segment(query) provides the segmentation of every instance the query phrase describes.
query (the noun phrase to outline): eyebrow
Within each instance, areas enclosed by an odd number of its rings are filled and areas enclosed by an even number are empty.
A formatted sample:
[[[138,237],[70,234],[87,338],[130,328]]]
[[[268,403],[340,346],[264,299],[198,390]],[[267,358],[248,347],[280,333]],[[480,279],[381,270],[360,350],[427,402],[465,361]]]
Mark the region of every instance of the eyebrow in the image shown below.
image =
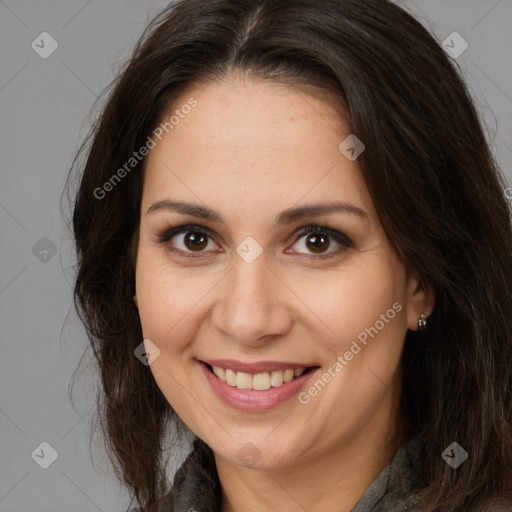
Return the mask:
[[[287,209],[278,214],[275,220],[275,225],[287,225],[302,219],[314,217],[339,212],[352,214],[365,220],[369,220],[369,216],[365,211],[358,207],[349,203],[343,202],[331,202],[323,203],[313,204]],[[226,224],[221,215],[208,207],[196,204],[179,201],[164,200],[154,203],[147,211],[147,215],[162,210],[166,210],[201,218],[215,222]]]

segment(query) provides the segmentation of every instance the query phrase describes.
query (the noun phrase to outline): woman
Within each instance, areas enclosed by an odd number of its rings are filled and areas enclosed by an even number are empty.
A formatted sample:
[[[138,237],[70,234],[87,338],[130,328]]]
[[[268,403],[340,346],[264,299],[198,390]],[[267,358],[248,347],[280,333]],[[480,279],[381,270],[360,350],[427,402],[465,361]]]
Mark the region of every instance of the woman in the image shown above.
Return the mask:
[[[171,5],[149,26],[115,85],[95,127],[76,199],[73,222],[78,258],[76,302],[90,337],[102,376],[101,422],[112,462],[142,510],[175,511],[489,511],[511,510],[512,334],[512,233],[503,180],[493,159],[465,84],[437,42],[408,14],[387,0],[209,0],[181,0]],[[163,446],[174,423],[180,433],[193,433],[192,450],[170,487],[165,482],[165,465],[177,453]]]

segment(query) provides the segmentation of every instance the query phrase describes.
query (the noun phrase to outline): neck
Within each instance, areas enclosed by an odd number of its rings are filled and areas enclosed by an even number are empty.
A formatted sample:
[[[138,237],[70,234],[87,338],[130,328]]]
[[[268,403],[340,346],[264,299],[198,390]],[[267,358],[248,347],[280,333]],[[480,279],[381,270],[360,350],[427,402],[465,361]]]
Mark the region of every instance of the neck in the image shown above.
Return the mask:
[[[347,442],[341,443],[315,457],[303,458],[294,465],[274,470],[259,470],[240,466],[215,454],[215,459],[222,488],[222,512],[240,512],[250,510],[254,512],[265,512],[269,510],[279,510],[283,512],[295,512],[299,510],[315,510],[315,512],[348,512],[356,505],[371,484],[393,457],[404,440],[402,430],[397,420],[397,408],[382,404],[369,421]],[[382,426],[384,421],[388,428],[375,429],[376,424]]]

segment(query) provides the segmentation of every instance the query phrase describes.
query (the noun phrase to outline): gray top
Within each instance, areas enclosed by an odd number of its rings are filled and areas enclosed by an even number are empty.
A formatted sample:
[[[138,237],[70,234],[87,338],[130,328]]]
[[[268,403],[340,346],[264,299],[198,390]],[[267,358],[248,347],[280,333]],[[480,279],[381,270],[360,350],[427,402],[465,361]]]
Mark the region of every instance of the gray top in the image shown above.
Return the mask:
[[[405,512],[414,511],[418,503],[417,499],[411,494],[419,482],[412,464],[414,458],[418,456],[420,445],[418,440],[411,440],[400,447],[391,461],[381,472],[368,488],[363,496],[350,512]]]
[[[172,489],[162,498],[151,512],[219,512],[221,507],[221,487],[218,477],[212,452],[203,441],[196,438],[191,452],[176,473]],[[391,461],[380,473],[350,512],[413,512],[418,510],[418,500],[413,493],[422,486],[414,467],[414,462],[420,455],[421,442],[417,438],[408,441],[399,448]],[[506,501],[499,500],[482,503],[464,512],[512,512],[511,502],[508,497]],[[129,512],[139,512],[137,508]]]

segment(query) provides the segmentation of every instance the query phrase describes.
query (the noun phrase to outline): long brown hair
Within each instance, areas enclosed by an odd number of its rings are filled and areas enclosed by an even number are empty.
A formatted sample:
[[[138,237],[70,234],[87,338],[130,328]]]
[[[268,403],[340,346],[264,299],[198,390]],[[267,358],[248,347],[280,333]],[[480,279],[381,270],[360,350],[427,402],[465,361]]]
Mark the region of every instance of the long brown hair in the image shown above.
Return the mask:
[[[133,55],[111,87],[104,109],[78,155],[86,153],[72,218],[78,260],[74,302],[87,330],[102,379],[102,389],[97,408],[109,453],[120,479],[145,511],[154,505],[166,490],[164,449],[166,427],[176,415],[158,388],[148,367],[140,363],[132,354],[142,340],[141,324],[132,298],[135,290],[135,264],[144,159],[139,162],[100,199],[97,191],[142,147],[173,98],[190,84],[223,78],[236,71],[255,78],[320,87],[337,95],[354,132],[367,148],[357,160],[385,231],[410,271],[433,284],[437,301],[424,336],[408,330],[402,361],[403,376],[402,415],[408,439],[419,436],[424,449],[420,467],[422,511],[464,511],[489,496],[504,495],[512,486],[512,233],[509,208],[503,190],[505,183],[497,167],[461,73],[428,31],[410,15],[388,0],[180,0],[171,4],[149,25],[134,50]],[[455,440],[470,453],[468,461],[454,471],[441,457],[441,452]]]

